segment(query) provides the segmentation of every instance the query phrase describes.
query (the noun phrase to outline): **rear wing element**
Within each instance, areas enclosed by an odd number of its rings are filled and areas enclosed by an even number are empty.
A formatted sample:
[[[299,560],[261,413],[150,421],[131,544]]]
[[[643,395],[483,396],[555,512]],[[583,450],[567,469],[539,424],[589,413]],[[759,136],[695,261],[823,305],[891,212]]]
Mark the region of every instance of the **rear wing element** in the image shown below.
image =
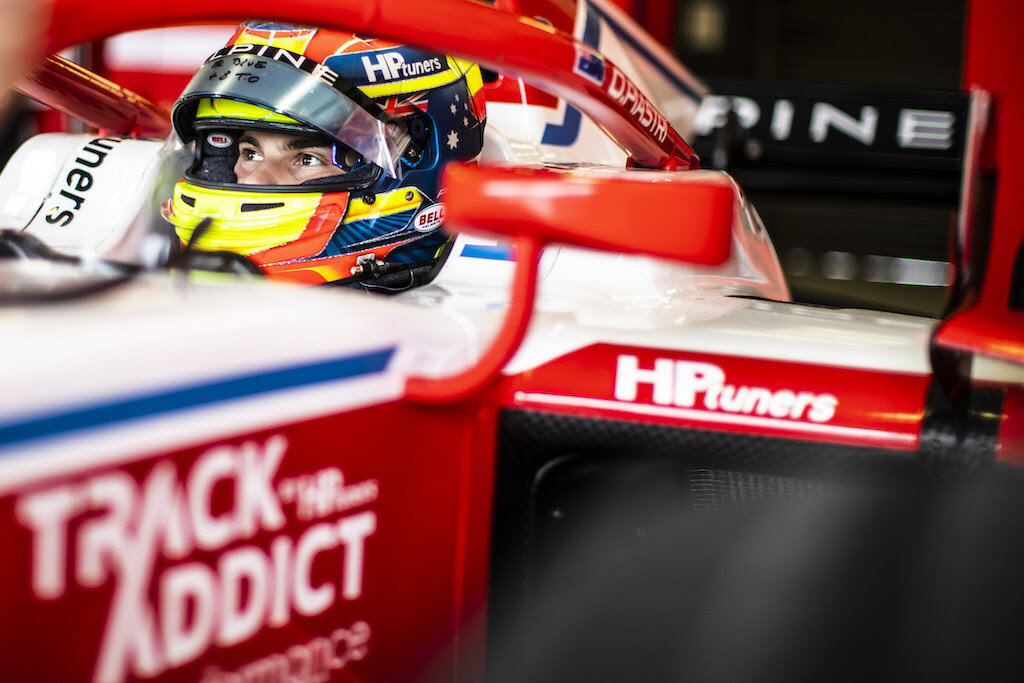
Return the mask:
[[[1024,185],[1024,126],[1024,86],[1021,82],[1019,65],[1024,62],[1024,44],[1012,29],[1024,21],[1024,4],[979,0],[969,3],[964,85],[976,92],[983,90],[992,93],[991,104],[986,97],[979,97],[973,112],[960,221],[956,235],[957,282],[948,317],[935,334],[937,347],[961,354],[978,353],[1024,364],[1024,215],[1019,196]]]

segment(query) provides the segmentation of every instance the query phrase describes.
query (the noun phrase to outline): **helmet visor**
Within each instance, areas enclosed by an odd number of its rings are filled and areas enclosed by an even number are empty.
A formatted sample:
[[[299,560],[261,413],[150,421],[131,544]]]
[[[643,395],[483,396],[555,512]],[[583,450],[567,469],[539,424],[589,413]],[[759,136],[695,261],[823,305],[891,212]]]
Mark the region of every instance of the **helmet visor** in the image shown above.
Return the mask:
[[[316,128],[360,153],[366,160],[380,167],[390,177],[401,178],[401,159],[410,140],[406,129],[354,86],[332,71],[300,55],[274,49],[275,57],[246,54],[213,56],[196,74],[185,90],[174,112],[175,126],[181,134],[190,132],[190,126],[183,125],[184,110],[197,108],[199,99],[223,97],[251,103],[283,114]]]

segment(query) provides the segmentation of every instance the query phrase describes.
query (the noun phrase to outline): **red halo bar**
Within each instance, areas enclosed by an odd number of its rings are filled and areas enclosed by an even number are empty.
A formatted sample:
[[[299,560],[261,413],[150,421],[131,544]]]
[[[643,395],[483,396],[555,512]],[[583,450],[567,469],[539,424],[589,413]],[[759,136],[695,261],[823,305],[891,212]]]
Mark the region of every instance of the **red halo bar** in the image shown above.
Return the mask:
[[[297,0],[284,4],[267,0],[225,0],[214,7],[202,0],[180,0],[174,3],[122,3],[111,0],[53,0],[53,16],[46,46],[48,53],[124,31],[170,25],[240,21],[249,18],[273,19],[318,26],[327,26],[414,44],[438,52],[464,55],[488,67],[522,77],[546,89],[585,113],[625,150],[635,165],[653,168],[695,168],[699,162],[691,149],[639,91],[634,92],[621,70],[605,59],[605,79],[601,84],[573,70],[579,56],[593,54],[586,45],[539,22],[502,11],[473,0],[434,0],[428,3],[411,3],[406,0],[338,0],[329,8],[319,0]]]
[[[50,56],[40,67],[17,82],[13,88],[24,94],[95,127],[103,134],[128,134],[142,136],[163,137],[169,134],[171,127],[169,113],[141,96],[59,56]]]

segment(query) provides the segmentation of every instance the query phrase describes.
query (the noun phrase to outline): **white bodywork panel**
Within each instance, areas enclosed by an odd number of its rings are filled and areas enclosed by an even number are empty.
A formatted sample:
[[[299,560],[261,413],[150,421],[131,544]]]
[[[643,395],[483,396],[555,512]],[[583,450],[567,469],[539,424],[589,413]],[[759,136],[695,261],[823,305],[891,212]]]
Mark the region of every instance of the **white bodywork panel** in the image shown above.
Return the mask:
[[[0,229],[23,230],[36,236],[51,248],[65,254],[87,258],[96,256],[130,262],[152,263],[154,258],[146,241],[151,238],[150,228],[157,219],[160,200],[168,196],[180,170],[181,156],[174,143],[92,135],[55,134],[37,135],[24,143],[11,158],[0,175]]]

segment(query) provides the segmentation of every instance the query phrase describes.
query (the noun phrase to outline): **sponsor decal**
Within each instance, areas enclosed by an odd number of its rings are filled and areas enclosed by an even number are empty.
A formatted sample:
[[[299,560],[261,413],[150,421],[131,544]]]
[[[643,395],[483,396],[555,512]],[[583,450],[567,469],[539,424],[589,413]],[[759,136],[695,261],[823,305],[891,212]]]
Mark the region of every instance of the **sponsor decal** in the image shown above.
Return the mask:
[[[374,59],[369,56],[362,56],[362,62],[367,80],[371,83],[376,83],[379,77],[385,81],[390,81],[423,76],[439,72],[445,69],[446,65],[439,57],[435,57],[408,63],[400,52],[387,52],[377,54]]]
[[[609,95],[622,106],[656,139],[660,142],[664,142],[668,134],[668,123],[658,110],[620,70],[612,64],[607,64],[604,88]]]
[[[759,102],[748,96],[707,96],[702,102],[695,120],[695,128],[698,135],[706,136],[724,125],[729,110],[735,111],[740,125],[747,130],[761,126],[764,121],[771,140],[820,144],[827,142],[832,131],[865,147],[893,145],[899,149],[938,150],[943,151],[951,149],[957,140],[957,118],[955,112],[907,107],[880,111],[879,107],[871,104],[857,106],[844,103],[846,107],[855,110],[851,113],[827,101],[810,102],[787,99]],[[892,136],[891,142],[879,140],[879,128]],[[806,122],[806,129],[794,132],[794,121]],[[880,122],[883,112],[890,120]]]
[[[700,352],[597,343],[535,365],[527,359],[507,378],[506,394],[512,405],[562,411],[617,420],[640,419],[658,424],[802,438],[841,443],[909,450],[918,449],[929,375],[816,364],[810,359],[804,361],[723,355]],[[887,388],[881,395],[877,389],[881,384]]]
[[[234,140],[228,135],[221,133],[211,133],[207,138],[207,142],[213,147],[223,149],[230,147]]]
[[[326,635],[317,637],[305,643],[295,645],[282,652],[269,655],[248,663],[232,671],[225,671],[216,666],[206,667],[199,683],[237,683],[241,681],[258,681],[262,683],[301,681],[331,681],[333,673],[343,669],[351,661],[358,661],[366,656],[371,630],[365,621],[357,621],[347,628],[338,628]]]
[[[717,129],[735,125],[747,143],[742,151],[749,162],[765,167],[781,164],[815,167],[833,165],[883,168],[898,171],[898,179],[915,176],[916,170],[927,170],[932,184],[945,187],[940,192],[955,200],[968,137],[971,97],[969,93],[896,88],[880,88],[711,78],[709,85],[715,94],[704,97],[693,120],[695,138],[691,142],[700,156],[710,158]],[[936,188],[919,190],[934,196]]]
[[[639,387],[645,385],[651,388],[652,402],[659,405],[701,409],[715,412],[764,416],[782,419],[827,423],[835,416],[839,401],[833,394],[802,391],[797,388],[772,389],[729,382],[723,369],[714,363],[663,358],[656,358],[652,368],[640,368],[638,356],[624,354],[618,356],[615,378],[614,396],[617,401],[636,402],[639,395]]]
[[[412,224],[415,230],[419,232],[430,232],[437,229],[443,224],[446,214],[446,209],[444,203],[438,203],[429,206],[419,211],[413,219]]]
[[[123,140],[116,138],[97,138],[85,144],[74,161],[74,165],[64,178],[64,186],[58,193],[57,203],[45,212],[45,222],[63,227],[70,225],[85,202],[87,194],[95,183],[95,170],[103,164],[109,152]],[[67,204],[64,199],[69,200],[71,204]]]
[[[30,573],[32,594],[41,601],[60,601],[70,588],[112,590],[92,679],[120,682],[130,677],[151,678],[193,662],[214,646],[227,647],[244,642],[265,628],[281,628],[294,618],[320,615],[340,601],[353,601],[362,597],[367,541],[377,532],[377,514],[366,507],[377,500],[380,488],[376,479],[348,483],[338,467],[287,477],[276,476],[289,444],[278,434],[264,441],[211,447],[181,472],[170,459],[158,461],[138,480],[124,471],[103,472],[77,482],[63,483],[24,494],[15,501],[17,518],[31,535]],[[271,670],[294,657],[318,651],[328,672],[365,655],[371,633],[368,624],[357,622],[326,636],[250,664],[253,671]]]

